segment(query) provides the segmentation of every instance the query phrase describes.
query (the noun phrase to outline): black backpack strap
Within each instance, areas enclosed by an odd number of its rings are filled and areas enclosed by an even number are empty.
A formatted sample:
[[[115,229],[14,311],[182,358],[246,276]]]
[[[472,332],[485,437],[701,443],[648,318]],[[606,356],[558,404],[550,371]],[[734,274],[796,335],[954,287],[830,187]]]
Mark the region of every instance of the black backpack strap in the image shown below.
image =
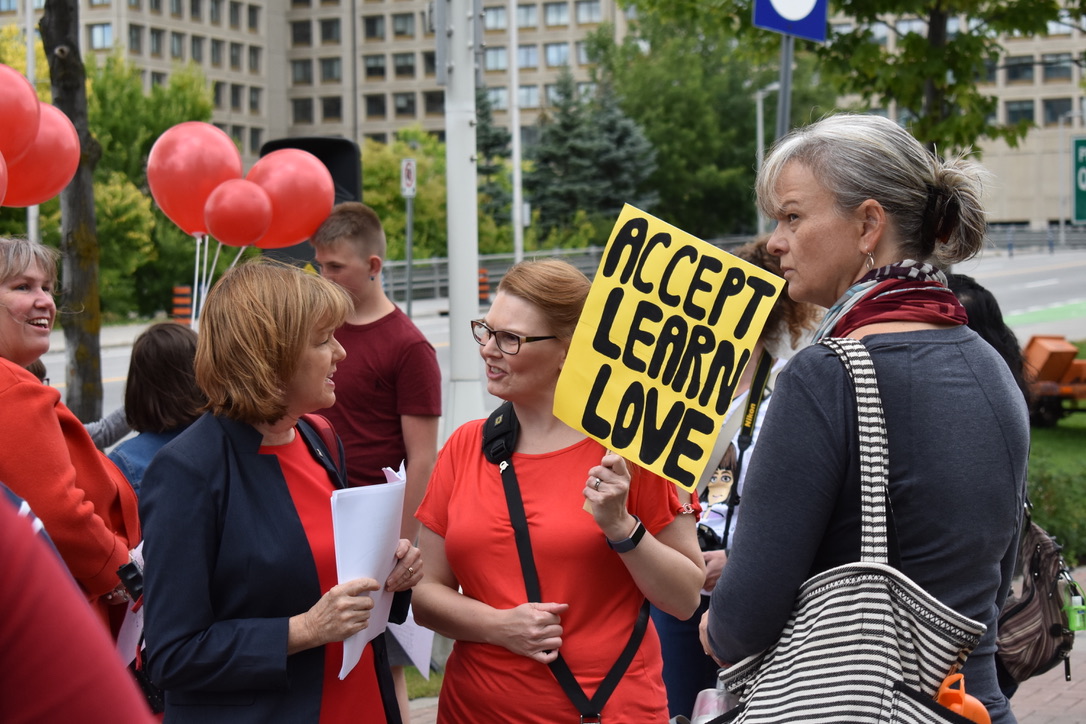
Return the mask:
[[[511,402],[505,402],[490,415],[483,428],[483,452],[488,461],[498,464],[529,602],[542,602],[541,589],[532,551],[526,515],[515,472],[511,460],[519,427]],[[623,650],[590,701],[560,653],[548,666],[567,696],[581,715],[581,723],[600,722],[602,709],[628,668],[641,644],[649,618],[649,603],[644,599],[632,633]]]
[[[309,446],[321,463],[340,487],[347,487],[345,456],[343,445],[331,424],[325,417],[312,413],[307,413],[298,419],[298,428]]]
[[[738,440],[738,449],[732,484],[727,501],[728,507],[723,534],[721,538],[723,545],[727,547],[734,512],[740,501],[738,481],[741,473],[745,453],[753,441],[753,430],[757,422],[758,411],[764,396],[775,359],[764,350],[760,356],[749,390],[747,401],[743,414],[743,421]]]

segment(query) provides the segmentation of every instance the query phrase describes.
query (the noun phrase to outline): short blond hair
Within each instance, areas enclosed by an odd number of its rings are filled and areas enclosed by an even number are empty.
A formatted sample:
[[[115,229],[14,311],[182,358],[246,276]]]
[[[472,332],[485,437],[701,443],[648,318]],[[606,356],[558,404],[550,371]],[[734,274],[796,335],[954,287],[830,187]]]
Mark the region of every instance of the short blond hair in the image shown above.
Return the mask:
[[[549,325],[551,334],[568,344],[573,335],[592,283],[579,269],[564,260],[548,258],[518,262],[508,270],[499,284],[497,291],[521,298],[538,308]]]
[[[209,410],[215,414],[250,424],[273,423],[286,414],[285,386],[292,377],[302,353],[315,330],[323,327],[336,328],[344,322],[351,306],[349,298],[340,287],[318,276],[291,265],[264,259],[257,259],[228,271],[215,285],[208,295],[200,313],[195,369],[197,383],[207,396]]]
[[[19,237],[0,237],[0,282],[4,282],[27,271],[33,263],[37,263],[50,279],[55,287],[57,280],[57,262],[59,254],[56,250],[39,242]]]

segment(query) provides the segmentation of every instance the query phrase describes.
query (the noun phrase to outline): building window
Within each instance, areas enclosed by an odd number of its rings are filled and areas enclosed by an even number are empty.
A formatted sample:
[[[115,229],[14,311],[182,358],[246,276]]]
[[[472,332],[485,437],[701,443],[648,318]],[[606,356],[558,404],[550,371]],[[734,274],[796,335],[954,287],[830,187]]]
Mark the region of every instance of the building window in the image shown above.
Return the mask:
[[[220,67],[223,63],[224,41],[216,39],[211,39],[211,49],[210,58],[212,66]]]
[[[556,106],[559,99],[558,87],[557,84],[546,84],[544,87],[544,96],[546,105],[551,106]]]
[[[143,26],[134,24],[129,25],[128,36],[128,51],[133,54],[138,54],[142,53]]]
[[[1072,28],[1077,26],[1067,9],[1060,9],[1057,20],[1047,22],[1046,35],[1070,35]]]
[[[308,59],[296,60],[291,61],[291,76],[293,85],[311,85],[313,80],[312,65],[312,61]]]
[[[168,75],[163,72],[152,72],[150,79],[151,85],[154,87],[159,87],[167,85],[168,81]]]
[[[413,14],[396,14],[392,16],[393,34],[398,37],[413,37],[415,34],[415,19]]]
[[[601,23],[602,17],[600,0],[578,0],[576,3],[576,19],[579,24]]]
[[[320,21],[320,35],[322,44],[339,44],[341,41],[340,24],[340,19],[324,19]]]
[[[378,78],[382,79],[386,77],[386,61],[384,55],[368,55],[364,56],[365,70],[365,74],[367,78]]]
[[[552,26],[569,25],[569,6],[568,2],[553,2],[544,4],[544,21],[546,26]]]
[[[240,147],[242,145],[244,137],[244,126],[238,125],[232,125],[230,129],[230,135],[235,144]]]
[[[524,85],[519,87],[518,92],[518,108],[539,108],[539,88],[535,85]]]
[[[212,83],[213,99],[213,103],[216,108],[222,108],[224,104],[225,94],[225,83],[221,81],[216,81]]]
[[[245,86],[237,84],[231,84],[230,91],[230,105],[232,111],[241,111],[243,107],[243,103]]]
[[[507,23],[506,8],[502,6],[484,8],[484,28],[487,30],[502,30],[506,29]]]
[[[365,39],[376,40],[383,40],[385,37],[385,16],[367,16],[363,18],[364,30]]]
[[[365,105],[367,118],[379,118],[383,119],[387,117],[387,100],[385,95],[381,94],[365,95]]]
[[[579,82],[576,86],[578,98],[585,99],[594,96],[596,91],[596,83],[592,82]]]
[[[436,53],[433,51],[423,51],[424,74],[427,76],[432,76],[436,74]]]
[[[503,71],[507,69],[507,58],[506,49],[503,45],[498,47],[489,47],[485,48],[484,61],[484,68],[488,71]]]
[[[1060,53],[1056,54],[1042,54],[1043,78],[1045,82],[1070,82],[1072,79],[1072,55],[1069,53]]]
[[[444,100],[444,93],[441,89],[434,91],[425,91],[423,95],[424,97],[424,110],[427,115],[443,115],[445,111]]]
[[[414,92],[407,93],[397,93],[393,95],[395,114],[398,117],[416,117],[416,97]]]
[[[170,12],[172,16],[179,17],[183,16],[182,0],[170,0]]]
[[[365,134],[366,138],[378,143],[387,144],[388,140],[388,134],[381,132],[383,133],[369,133]]]
[[[148,0],[148,8],[151,12],[161,13],[161,0]]]
[[[138,10],[141,9],[141,0],[128,0],[128,5],[130,8]],[[40,0],[36,0],[34,4],[36,9],[39,1],[44,6],[44,0]]]
[[[324,58],[320,59],[321,82],[339,82],[342,77],[342,59],[338,57],[332,58]]]
[[[88,26],[88,34],[91,48],[97,50],[107,49],[111,48],[113,44],[112,27],[111,23],[104,23],[102,24],[93,24]]]
[[[292,115],[294,124],[309,124],[313,122],[313,100],[310,98],[301,98],[297,99],[292,99]]]
[[[587,42],[579,41],[575,45],[575,50],[578,64],[584,66],[590,63],[588,56]]]
[[[338,96],[321,97],[322,118],[323,122],[338,121],[342,120],[342,99]]]
[[[221,24],[222,20],[222,6],[223,0],[209,0],[209,15],[210,21],[214,24]]]
[[[16,7],[14,1],[10,2],[6,0],[0,0],[0,12],[7,11],[15,11]],[[91,7],[102,6],[110,6],[110,0],[89,0],[89,4]]]
[[[291,22],[291,41],[293,47],[301,47],[310,46],[312,42],[311,24],[309,20],[297,21]]]
[[[181,60],[184,56],[184,35],[179,33],[171,33],[170,39],[171,49],[171,57],[174,59]]]
[[[310,0],[291,0],[291,7],[310,7],[311,5]]]
[[[538,27],[538,7],[534,5],[518,5],[517,10],[517,22],[518,28],[534,28]]]
[[[263,133],[262,129],[253,127],[255,128],[250,128],[249,136],[250,148],[250,153],[256,156],[260,152],[262,145],[262,137]]]
[[[986,59],[983,64],[982,68],[975,79],[978,84],[994,84],[996,81],[997,64],[994,60]]]
[[[202,0],[190,0],[190,19],[195,20],[202,20]]]
[[[899,36],[904,36],[910,33],[927,36],[927,22],[918,18],[904,18],[897,20],[895,27]]]
[[[164,43],[165,31],[160,29],[151,29],[149,36],[150,36],[150,55],[157,57],[161,57],[163,53],[163,47]]]
[[[489,87],[486,91],[492,110],[508,110],[508,89],[505,87]]]
[[[261,47],[257,46],[250,46],[248,51],[249,61],[249,71],[253,73],[259,73],[261,69],[262,51]]]
[[[230,43],[229,49],[230,55],[230,65],[233,70],[241,70],[242,66],[242,59],[243,45],[240,43]]]
[[[248,29],[255,32],[259,30],[260,22],[260,6],[250,4],[247,8],[247,13]]]
[[[1034,60],[1033,56],[1013,56],[1005,58],[1006,82],[1012,84],[1032,83],[1034,79]]]
[[[191,36],[190,48],[191,60],[196,63],[203,63],[204,57],[204,38],[197,36]]]
[[[564,42],[562,43],[549,43],[545,45],[545,51],[546,63],[548,67],[561,67],[569,64],[569,44]]]
[[[415,53],[399,53],[393,55],[394,70],[396,77],[403,78],[413,78],[415,75]]]
[[[241,18],[242,2],[232,1],[229,4],[229,23],[231,28],[241,28]]]
[[[538,67],[538,46],[534,45],[522,45],[518,47],[518,68],[523,68],[532,69]]]
[[[254,86],[249,88],[249,111],[253,113],[261,113],[262,97],[262,88]]]
[[[1072,113],[1072,98],[1057,98],[1055,99],[1045,99],[1042,101],[1043,113],[1043,121],[1045,126],[1054,126],[1059,124],[1060,118],[1066,114]]]
[[[1014,124],[1023,121],[1027,121],[1031,123],[1034,121],[1034,100],[1018,100],[1016,101],[1006,101],[1005,105],[1008,124]]]

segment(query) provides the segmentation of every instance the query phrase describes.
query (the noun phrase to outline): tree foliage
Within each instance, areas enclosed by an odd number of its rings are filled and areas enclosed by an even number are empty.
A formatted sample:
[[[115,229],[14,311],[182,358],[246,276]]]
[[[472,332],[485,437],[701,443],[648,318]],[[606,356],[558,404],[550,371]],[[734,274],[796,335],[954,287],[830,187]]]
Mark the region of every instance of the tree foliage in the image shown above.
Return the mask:
[[[630,203],[649,211],[656,195],[645,190],[645,181],[654,168],[654,152],[641,129],[623,113],[606,86],[595,98],[580,98],[570,69],[565,68],[560,75],[555,90],[553,107],[541,117],[539,141],[531,154],[532,164],[524,176],[524,188],[532,206],[534,237],[546,246],[559,243],[564,234],[588,223],[598,229],[596,242],[601,244],[624,203]]]
[[[797,52],[808,49],[817,56],[822,79],[841,95],[857,94],[869,108],[886,108],[895,103],[901,116],[910,120],[910,130],[919,140],[944,152],[969,148],[982,139],[1002,139],[1013,147],[1029,130],[1028,124],[999,124],[995,119],[996,98],[974,82],[985,70],[986,63],[996,63],[1002,52],[998,36],[1004,33],[1045,34],[1048,23],[1061,21],[1061,3],[1057,0],[835,0],[829,10],[851,19],[853,23],[832,28],[824,45],[796,39]],[[756,57],[770,63],[781,36],[752,26],[752,0],[626,0],[642,16],[712,34],[720,33],[737,38]],[[892,52],[873,30],[884,26],[896,39]],[[1081,19],[1082,0],[1069,3],[1067,19]],[[920,19],[923,27],[919,32],[912,24],[899,26],[897,19]],[[966,15],[970,21],[955,28],[949,19]]]
[[[754,93],[775,80],[774,71],[763,66],[717,25],[712,33],[677,22],[662,22],[650,15],[635,23],[621,45],[616,45],[610,28],[603,27],[589,39],[589,54],[597,63],[597,75],[612,87],[624,111],[641,126],[656,152],[656,167],[649,178],[649,185],[658,193],[657,216],[701,238],[753,232],[755,225],[753,194],[756,151],[756,115]],[[833,93],[811,81],[811,59],[800,56],[796,73],[796,101],[792,107],[792,118],[801,123],[815,109],[829,110],[834,100]],[[772,140],[777,98],[775,93],[766,97],[764,139]]]

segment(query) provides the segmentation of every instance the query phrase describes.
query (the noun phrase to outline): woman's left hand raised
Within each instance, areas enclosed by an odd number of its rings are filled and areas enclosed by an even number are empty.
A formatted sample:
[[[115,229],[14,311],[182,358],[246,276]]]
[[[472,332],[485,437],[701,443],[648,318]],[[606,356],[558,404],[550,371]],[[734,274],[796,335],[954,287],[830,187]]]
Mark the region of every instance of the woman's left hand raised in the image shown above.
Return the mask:
[[[406,539],[400,539],[395,554],[397,562],[386,581],[385,586],[386,591],[395,592],[410,589],[421,581],[423,564],[420,549],[414,546]]]
[[[612,540],[622,540],[629,536],[634,525],[633,516],[628,513],[626,505],[630,486],[630,476],[625,460],[615,453],[608,451],[603,457],[599,466],[595,466],[589,470],[589,476],[584,489],[584,496],[591,504],[592,513],[597,524],[607,537]]]

